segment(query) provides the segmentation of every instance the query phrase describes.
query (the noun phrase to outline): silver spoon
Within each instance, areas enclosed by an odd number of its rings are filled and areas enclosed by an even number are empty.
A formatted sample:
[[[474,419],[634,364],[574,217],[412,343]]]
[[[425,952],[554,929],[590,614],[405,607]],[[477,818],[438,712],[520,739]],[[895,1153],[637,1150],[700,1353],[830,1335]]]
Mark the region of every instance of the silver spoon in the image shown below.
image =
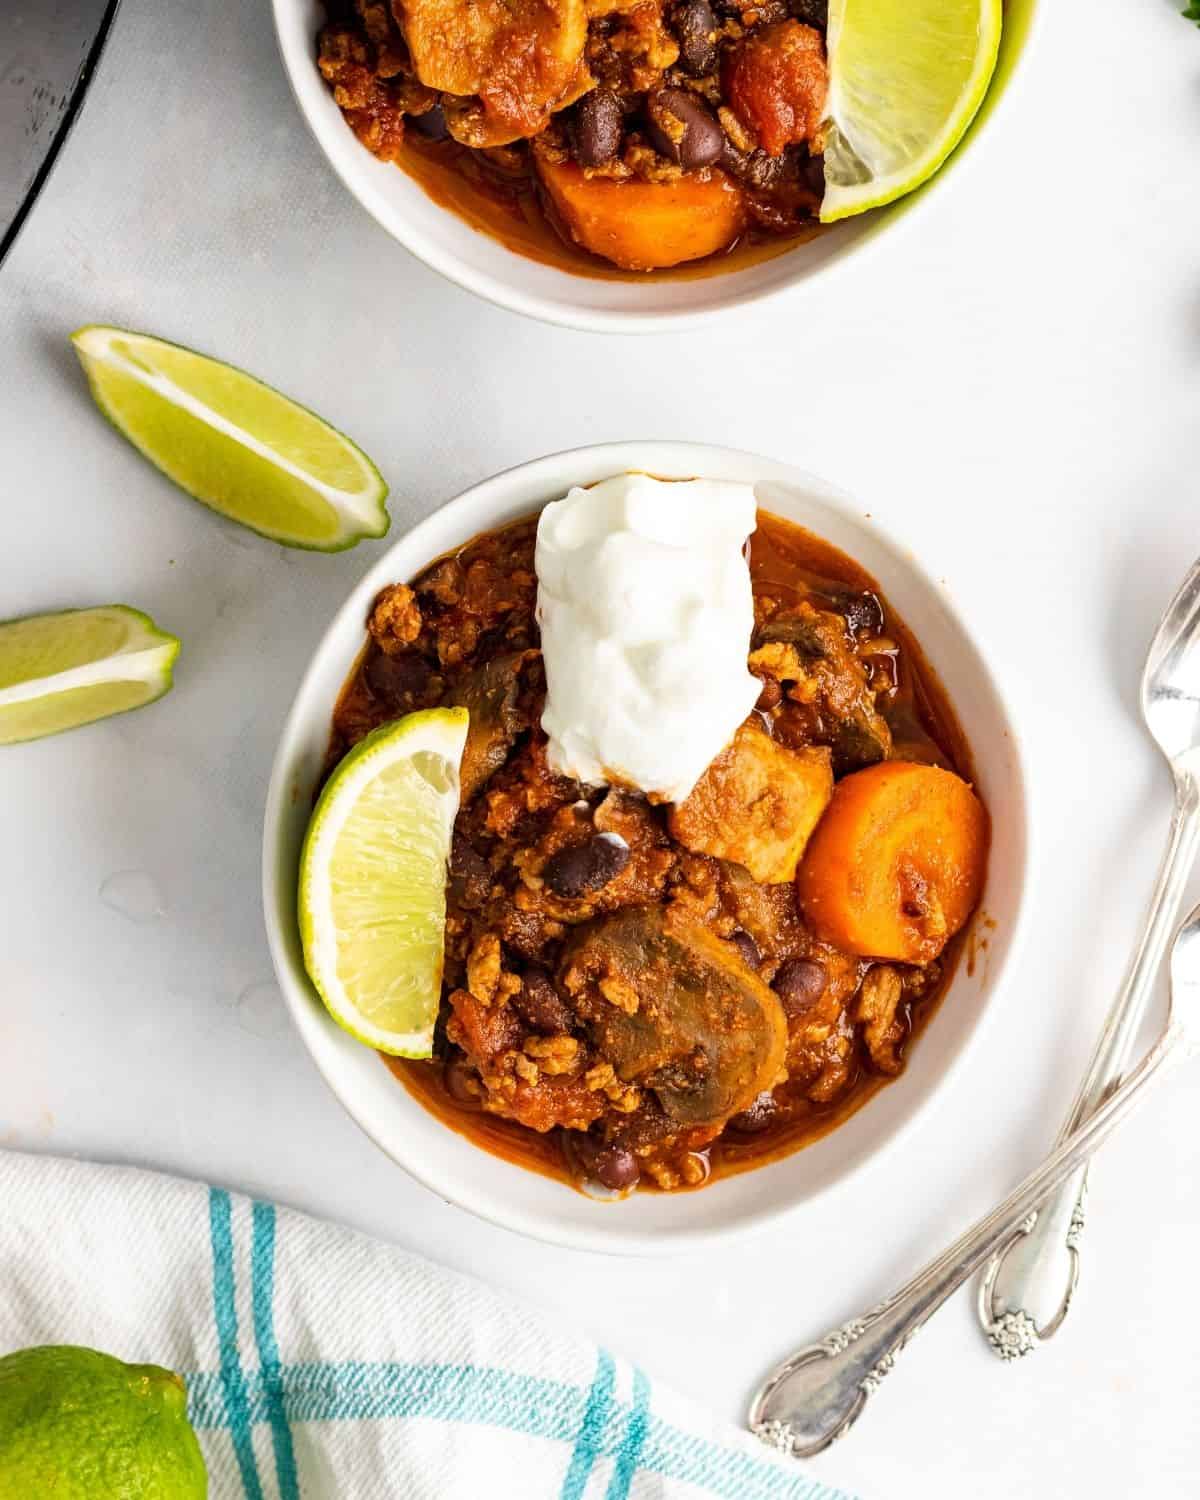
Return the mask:
[[[751,1403],[748,1425],[768,1444],[797,1457],[809,1457],[823,1450],[850,1428],[904,1346],[932,1314],[959,1288],[1050,1192],[1077,1170],[1146,1095],[1149,1086],[1170,1064],[1200,1053],[1200,909],[1197,905],[1177,935],[1171,952],[1171,1003],[1163,1032],[1146,1057],[1076,1132],[1059,1146],[1010,1196],[883,1303],[790,1357],[770,1375]]]
[[[1175,802],[1168,843],[1146,915],[1143,932],[1058,1141],[1068,1138],[1104,1099],[1128,1066],[1130,1048],[1143,1018],[1200,841],[1200,565],[1195,563],[1164,615],[1148,653],[1141,686],[1141,708],[1146,727],[1164,755],[1174,776]],[[1088,1169],[1085,1164],[1024,1222],[990,1262],[980,1283],[978,1315],[994,1352],[1007,1361],[1029,1353],[1055,1334],[1067,1315],[1079,1278],[1079,1243],[1084,1225]]]

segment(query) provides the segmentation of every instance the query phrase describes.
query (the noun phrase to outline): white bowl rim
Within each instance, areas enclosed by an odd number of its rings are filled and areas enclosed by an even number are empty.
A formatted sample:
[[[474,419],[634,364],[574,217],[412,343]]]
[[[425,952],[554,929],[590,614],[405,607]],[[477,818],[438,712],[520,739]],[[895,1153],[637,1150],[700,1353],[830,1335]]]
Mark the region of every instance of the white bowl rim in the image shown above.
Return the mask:
[[[574,306],[513,285],[501,275],[472,267],[414,224],[401,220],[347,158],[344,165],[326,137],[325,125],[315,115],[300,79],[302,66],[316,74],[315,58],[300,59],[288,40],[287,15],[303,0],[271,0],[275,32],[283,68],[299,111],[322,154],[347,191],[385,232],[434,272],[496,306],[553,325],[589,332],[637,335],[699,327],[733,310],[825,282],[834,272],[859,259],[891,229],[912,218],[925,196],[954,172],[979,132],[989,126],[1002,102],[1006,104],[1032,44],[1043,7],[1040,0],[1027,0],[1015,58],[1004,79],[993,79],[983,104],[984,116],[972,120],[965,135],[931,179],[911,194],[870,214],[827,226],[820,238],[845,246],[813,265],[793,250],[743,269],[775,266],[771,279],[755,286],[735,288],[740,272],[715,272],[704,280],[728,289],[708,306],[697,308],[650,308],[634,311]],[[494,240],[498,265],[506,264],[505,257],[525,258]],[[586,283],[594,278],[568,275],[566,279]],[[456,218],[454,211],[439,204],[442,212]],[[671,283],[647,282],[649,286]]]
[[[884,529],[844,490],[799,467],[739,449],[679,441],[625,440],[559,451],[498,471],[437,507],[388,547],[357,583],[322,634],[294,696],[279,741],[268,786],[263,827],[262,897],[269,950],[285,1002],[320,1075],[356,1124],[381,1151],[436,1196],[492,1224],[548,1244],[595,1253],[648,1257],[705,1250],[735,1237],[743,1238],[790,1218],[890,1160],[949,1089],[994,1021],[1005,976],[1018,963],[1030,922],[1036,855],[1027,758],[1009,704],[990,666],[944,586],[931,576],[890,524]],[[297,975],[277,921],[280,830],[291,802],[292,747],[307,721],[303,704],[333,638],[351,617],[361,626],[369,599],[398,576],[391,559],[402,548],[416,551],[424,534],[487,501],[498,509],[506,491],[545,482],[553,489],[564,467],[615,473],[632,470],[720,477],[730,465],[753,465],[763,473],[756,483],[785,482],[820,494],[820,503],[849,515],[860,528],[866,515],[883,547],[897,556],[947,615],[1007,730],[1011,760],[1017,895],[1005,946],[990,975],[987,1001],[945,1065],[896,1126],[857,1161],[799,1199],[762,1206],[731,1223],[663,1231],[612,1229],[608,1221],[621,1207],[596,1204],[596,1229],[553,1225],[491,1193],[483,1193],[427,1170],[423,1160],[404,1157],[384,1141],[367,1112],[342,1090],[323,1052],[331,1023],[303,974]],[[462,544],[481,530],[478,525],[458,528]],[[420,555],[431,561],[439,552],[432,548]],[[749,1172],[770,1171],[771,1161]]]

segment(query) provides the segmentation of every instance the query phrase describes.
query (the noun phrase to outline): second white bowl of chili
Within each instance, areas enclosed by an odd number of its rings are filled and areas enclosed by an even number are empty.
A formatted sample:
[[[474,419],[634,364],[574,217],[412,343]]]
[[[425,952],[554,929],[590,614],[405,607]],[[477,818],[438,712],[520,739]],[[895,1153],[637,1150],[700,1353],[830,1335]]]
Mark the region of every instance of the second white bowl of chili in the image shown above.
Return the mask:
[[[967,133],[930,184],[889,207],[775,243],[767,235],[756,245],[739,238],[732,249],[655,273],[625,271],[563,243],[528,192],[501,209],[499,192],[479,193],[476,171],[445,171],[425,144],[398,147],[407,170],[372,154],[354,134],[317,66],[318,38],[328,16],[322,0],[272,0],[283,63],[302,115],[337,175],[355,198],[394,238],[425,263],[459,285],[500,306],[549,322],[590,331],[640,333],[687,325],[791,290],[823,283],[829,272],[883,241],[916,208],[929,189],[957,169],[1006,92],[1028,39],[1037,0],[1007,0],[998,64],[987,96]],[[701,205],[700,219],[707,221],[722,210],[720,203]]]

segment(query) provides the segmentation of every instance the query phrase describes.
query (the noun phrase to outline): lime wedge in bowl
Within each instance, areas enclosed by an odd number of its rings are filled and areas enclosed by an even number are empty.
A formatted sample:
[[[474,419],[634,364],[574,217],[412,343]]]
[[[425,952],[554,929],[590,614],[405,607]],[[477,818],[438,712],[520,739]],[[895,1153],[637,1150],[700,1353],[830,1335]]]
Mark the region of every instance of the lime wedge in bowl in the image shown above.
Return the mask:
[[[109,326],[93,325],[78,330],[71,338],[86,373],[94,399],[113,425],[154,465],[196,500],[269,538],[289,546],[332,552],[346,549],[365,537],[380,537],[388,530],[387,487],[375,466],[352,441],[311,412],[242,370],[157,338]]]
[[[48,736],[148,704],[163,696],[172,686],[172,668],[181,644],[141,612],[120,604],[34,616],[0,623],[0,746]]]
[[[441,991],[448,855],[459,798],[459,768],[469,720],[466,708],[440,708],[414,713],[373,731],[342,760],[322,792],[306,834],[300,861],[298,915],[306,969],[332,1017],[356,1038],[381,1051],[407,1057],[430,1057]]]
[[[996,65],[1002,27],[1002,0],[830,0],[827,40],[830,71],[827,130],[824,156],[825,190],[820,217],[830,223],[894,201],[931,178],[959,142],[983,101]]]

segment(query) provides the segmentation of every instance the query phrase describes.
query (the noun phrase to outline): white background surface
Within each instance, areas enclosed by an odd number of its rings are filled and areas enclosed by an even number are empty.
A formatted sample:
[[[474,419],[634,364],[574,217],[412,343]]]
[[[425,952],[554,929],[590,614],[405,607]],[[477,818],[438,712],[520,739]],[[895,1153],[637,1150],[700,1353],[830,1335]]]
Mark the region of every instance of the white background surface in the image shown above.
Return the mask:
[[[1169,782],[1134,718],[1143,649],[1163,604],[1200,544],[1196,486],[1200,368],[1200,35],[1164,0],[1054,0],[1012,95],[963,168],[867,260],[820,287],[694,333],[634,342],[551,330],[489,308],[441,281],[397,249],[335,183],[301,124],[278,65],[266,11],[236,0],[127,0],[84,117],[0,281],[1,616],[116,599],[141,605],[185,641],[173,696],[141,714],[3,754],[0,793],[0,1144],[153,1165],[245,1188],[367,1229],[486,1277],[575,1322],[736,1419],[766,1364],[884,1293],[1029,1167],[1056,1130],[1130,945],[1166,826]],[[637,436],[701,439],[756,449],[825,473],[900,527],[957,595],[1011,695],[1035,771],[1039,886],[1030,947],[999,996],[985,1040],[901,1158],[813,1207],[789,1228],[712,1257],[663,1264],[607,1261],[526,1244],[442,1204],[387,1163],[341,1114],[272,999],[258,897],[260,814],[273,745],[299,674],[331,613],[383,543],[331,558],[288,552],[224,525],[170,490],[92,411],[65,334],[91,319],[145,327],[242,363],[350,430],[391,478],[396,532],[477,477],[553,448]],[[1200,1484],[1194,1271],[1200,1234],[1200,1132],[1190,1074],[1174,1080],[1106,1151],[1095,1175],[1079,1305],[1061,1339],[1018,1367],[992,1359],[961,1296],[923,1332],[851,1437],[817,1465],[825,1479],[875,1497],[1185,1496]],[[137,923],[100,899],[107,877],[146,871],[165,914]]]

